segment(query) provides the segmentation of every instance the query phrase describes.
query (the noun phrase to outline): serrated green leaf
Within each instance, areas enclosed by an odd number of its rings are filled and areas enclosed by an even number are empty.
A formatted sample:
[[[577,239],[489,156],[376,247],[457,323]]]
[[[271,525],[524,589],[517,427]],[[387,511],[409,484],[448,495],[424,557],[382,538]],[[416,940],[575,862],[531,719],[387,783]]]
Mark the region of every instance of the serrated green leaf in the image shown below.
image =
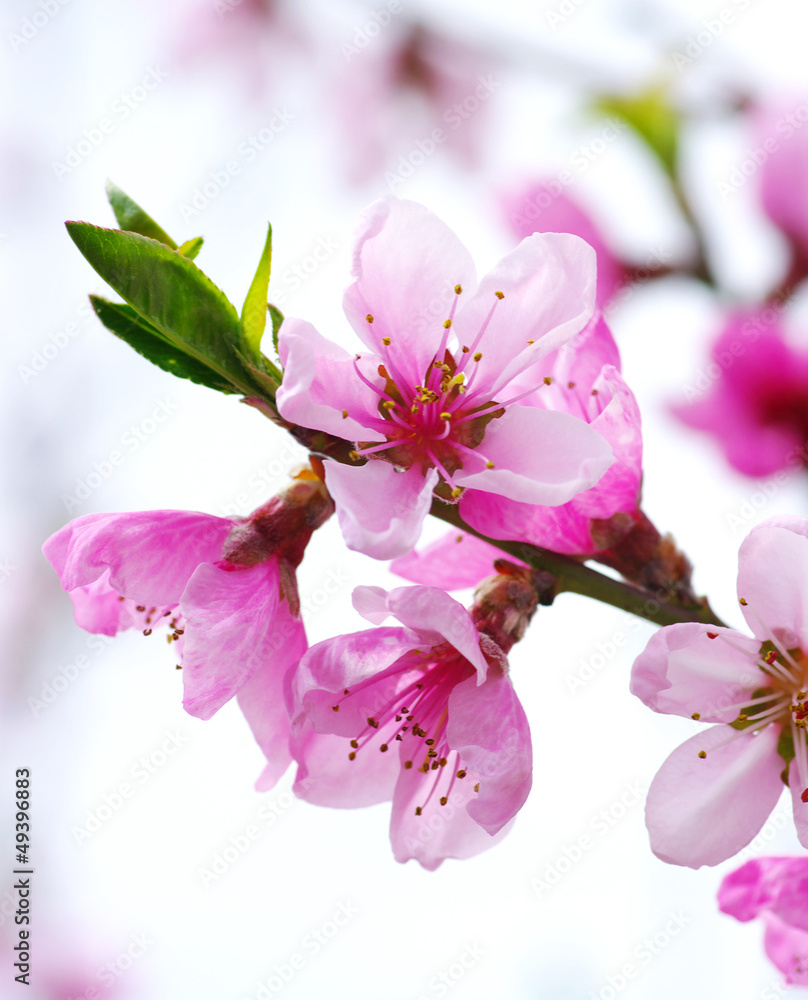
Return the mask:
[[[159,242],[135,233],[104,229],[86,223],[72,222],[67,224],[69,234],[90,264],[133,309],[162,335],[166,341],[217,373],[223,382],[232,384],[240,392],[274,400],[274,391],[270,393],[265,379],[256,382],[240,357],[245,353],[240,322],[234,307],[222,292],[190,260]]]
[[[198,254],[204,242],[203,237],[197,237],[188,240],[178,247],[178,252],[190,260],[194,260]]]
[[[148,323],[130,306],[112,302],[91,294],[90,300],[94,310],[104,326],[148,360],[167,372],[224,393],[233,393],[239,390],[204,364],[168,342],[155,327]]]
[[[107,195],[118,223],[121,230],[137,233],[141,235],[155,240],[176,251],[177,245],[171,238],[136,202],[109,180],[106,186]]]
[[[268,304],[267,308],[270,316],[272,327],[272,340],[275,353],[279,358],[278,343],[278,338],[281,325],[284,319],[283,314],[273,304]]]
[[[259,356],[261,341],[266,325],[268,287],[270,278],[272,247],[272,229],[270,224],[261,257],[242,309],[241,320],[245,343],[254,356]]]
[[[667,174],[674,179],[676,175],[676,165],[680,127],[680,117],[669,101],[668,88],[657,85],[639,94],[628,97],[620,96],[604,97],[597,102],[598,109],[606,113],[614,114],[626,121],[643,140],[659,159]]]

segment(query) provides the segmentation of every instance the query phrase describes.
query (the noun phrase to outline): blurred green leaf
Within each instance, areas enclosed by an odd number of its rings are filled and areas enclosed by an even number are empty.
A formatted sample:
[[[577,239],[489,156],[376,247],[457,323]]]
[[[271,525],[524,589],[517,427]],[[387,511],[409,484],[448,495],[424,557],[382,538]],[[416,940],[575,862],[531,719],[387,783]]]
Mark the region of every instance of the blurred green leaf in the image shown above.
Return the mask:
[[[177,245],[168,235],[140,206],[109,180],[106,186],[106,192],[120,229],[136,233],[155,240],[176,251]]]
[[[197,237],[188,240],[178,247],[178,252],[190,260],[195,259],[199,252],[204,242],[203,237]]]
[[[260,355],[261,340],[266,326],[268,288],[271,268],[272,242],[272,230],[270,224],[261,257],[242,309],[241,322],[246,344],[253,355]]]
[[[616,115],[625,121],[644,141],[655,154],[670,177],[675,178],[680,124],[680,117],[668,100],[668,91],[665,86],[657,85],[640,94],[629,97],[617,96],[603,97],[596,104],[597,109],[603,113]]]

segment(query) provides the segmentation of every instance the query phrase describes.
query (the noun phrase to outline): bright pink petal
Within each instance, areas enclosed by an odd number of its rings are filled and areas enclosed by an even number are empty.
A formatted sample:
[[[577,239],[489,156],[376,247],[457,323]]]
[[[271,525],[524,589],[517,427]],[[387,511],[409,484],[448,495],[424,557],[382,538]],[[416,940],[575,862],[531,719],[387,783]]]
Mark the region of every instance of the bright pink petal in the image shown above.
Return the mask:
[[[91,633],[112,636],[131,627],[134,623],[130,611],[131,602],[122,598],[109,584],[109,574],[107,570],[102,576],[92,583],[75,589],[70,592],[70,597],[73,604],[75,620],[79,627]]]
[[[347,546],[377,559],[391,559],[408,553],[417,542],[424,520],[432,503],[432,492],[438,481],[438,473],[432,468],[424,477],[415,466],[406,472],[397,472],[392,465],[383,461],[370,461],[364,466],[355,467],[332,462],[325,463],[325,477],[326,485],[337,507],[337,517]]]
[[[224,541],[233,526],[232,520],[195,512],[160,510],[117,514],[91,514],[78,518],[49,538],[43,546],[43,551],[59,575],[64,589],[70,591],[94,582],[109,568],[109,584],[121,595],[147,605],[163,607],[177,603],[191,575],[201,563],[215,562],[221,558]]]
[[[238,703],[259,746],[267,759],[266,766],[255,785],[258,791],[266,791],[273,787],[285,772],[292,760],[289,744],[291,732],[289,713],[287,706],[287,693],[290,672],[296,668],[308,645],[302,621],[291,613],[286,600],[279,602],[274,621],[271,645],[274,649],[260,664],[238,691]]]
[[[532,784],[532,749],[528,721],[510,680],[499,666],[491,666],[484,684],[477,686],[473,677],[455,686],[449,698],[447,735],[450,746],[457,751],[463,762],[479,776],[480,792],[468,806],[469,815],[492,836],[514,817],[526,800]]]
[[[483,355],[475,371],[475,388],[485,385],[490,388],[492,396],[516,376],[581,331],[592,315],[595,296],[595,253],[584,241],[573,235],[548,233],[530,236],[499,262],[491,272],[483,278],[475,295],[461,303],[453,326],[460,344],[473,345],[493,308],[490,321],[477,346]],[[505,295],[500,301],[495,294],[498,290]]]
[[[717,864],[738,852],[757,834],[780,797],[783,787],[780,777],[783,762],[776,751],[779,735],[779,727],[768,725],[757,735],[739,734],[728,726],[715,726],[687,740],[669,756],[655,776],[647,795],[646,818],[652,850],[662,861],[694,868]],[[717,749],[718,744],[734,736],[734,740]],[[706,751],[706,759],[697,757],[700,750]]]
[[[277,393],[277,403],[280,414],[287,420],[305,427],[321,430],[351,441],[381,441],[386,437],[373,428],[380,418],[378,404],[381,397],[362,381],[355,371],[354,357],[335,344],[321,336],[311,324],[300,319],[286,318],[282,324],[278,340],[279,356],[284,368],[283,382]],[[365,377],[383,387],[383,383],[376,373],[377,358],[375,364],[358,362]]]
[[[373,203],[360,217],[357,227],[352,272],[355,279],[345,292],[343,305],[346,315],[363,342],[377,354],[392,360],[394,367],[414,385],[422,381],[424,372],[433,359],[445,332],[443,325],[455,298],[455,285],[461,285],[464,296],[473,294],[476,284],[475,268],[470,255],[454,233],[439,219],[424,207],[414,202],[385,198]],[[381,342],[386,336],[393,341],[389,347]],[[369,315],[373,317],[372,324],[365,319]]]
[[[198,718],[208,719],[243,687],[257,669],[277,656],[286,639],[274,631],[279,598],[280,579],[277,562],[271,560],[248,568],[230,570],[210,564],[202,564],[193,575],[183,595],[180,606],[186,621],[185,647],[183,657],[184,709]]]
[[[507,557],[501,550],[464,532],[453,531],[420,550],[416,550],[394,561],[389,568],[392,572],[415,583],[451,590],[477,586],[482,580],[494,574],[494,560]],[[495,505],[501,502],[502,498],[480,493],[480,497],[490,498]]]
[[[574,554],[592,554],[596,547],[591,536],[588,516],[580,514],[575,507],[577,500],[587,494],[579,494],[567,503],[555,506],[538,505],[523,503],[479,490],[470,490],[461,499],[461,515],[468,525],[489,537],[512,541],[522,541],[561,553]]]
[[[791,859],[771,858],[764,857],[751,860],[725,877],[722,882],[717,895],[720,910],[743,922],[748,921],[758,916],[763,909],[770,908],[777,895],[776,879],[783,871],[783,862]]]
[[[697,712],[704,722],[733,722],[755,690],[767,685],[767,677],[757,666],[759,642],[731,629],[692,623],[684,623],[665,627],[654,633],[645,649],[635,661],[632,669],[630,690],[650,708],[657,712],[688,717]]]
[[[787,648],[808,643],[808,552],[808,518],[782,516],[768,519],[752,529],[741,545],[739,555],[738,596],[747,603],[741,607],[748,624],[759,639],[775,638],[786,643]]]
[[[767,956],[785,976],[787,983],[808,986],[808,932],[790,926],[771,913],[764,913],[764,918],[766,925],[764,944]]]
[[[607,442],[584,422],[564,413],[516,405],[508,408],[503,416],[490,422],[479,450],[481,458],[469,460],[467,467],[454,474],[459,485],[501,495],[517,501],[540,504],[561,504],[594,485],[604,474],[612,462],[612,452]],[[495,467],[489,470],[483,466],[485,460],[493,462]]]

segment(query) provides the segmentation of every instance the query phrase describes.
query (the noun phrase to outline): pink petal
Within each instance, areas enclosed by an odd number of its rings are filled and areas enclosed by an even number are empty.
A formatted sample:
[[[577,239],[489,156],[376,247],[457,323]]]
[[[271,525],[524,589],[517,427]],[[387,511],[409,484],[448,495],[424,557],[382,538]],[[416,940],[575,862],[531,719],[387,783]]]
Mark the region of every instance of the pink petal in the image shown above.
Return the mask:
[[[345,292],[343,306],[348,319],[365,344],[383,358],[390,358],[395,368],[413,385],[422,381],[424,371],[433,359],[445,332],[443,325],[455,298],[455,285],[462,285],[464,297],[473,294],[477,282],[472,259],[457,237],[443,222],[421,205],[388,197],[375,202],[361,215],[357,227],[352,272],[355,279]],[[389,348],[381,342],[384,337],[392,338]],[[374,318],[372,324],[365,319],[368,314]]]
[[[657,712],[689,717],[696,711],[704,722],[733,722],[742,709],[738,707],[751,698],[754,690],[768,685],[766,675],[755,665],[758,658],[759,642],[731,629],[692,623],[665,626],[652,636],[646,648],[635,661],[632,670],[630,690],[650,708]],[[708,633],[717,636],[710,640]]]
[[[564,413],[541,410],[533,407],[513,405],[502,416],[489,422],[480,450],[480,458],[455,474],[455,479],[459,485],[501,495],[513,500],[539,504],[561,504],[595,484],[604,474],[612,462],[612,451],[606,441],[583,421]],[[494,469],[481,468],[486,460],[494,462]]]
[[[355,370],[354,357],[335,344],[321,336],[311,323],[288,317],[282,324],[278,340],[279,356],[284,369],[283,382],[276,396],[279,411],[286,420],[308,428],[318,429],[351,441],[383,441],[385,436],[373,428],[380,418],[378,407],[380,397],[360,379]],[[383,383],[376,371],[378,360],[370,364],[366,359],[357,363],[365,377],[382,388]]]
[[[808,986],[808,932],[793,928],[771,913],[765,913],[764,918],[766,925],[764,944],[767,956],[785,976],[787,983]]]
[[[776,638],[790,647],[808,643],[808,519],[790,516],[772,517],[753,528],[741,544],[739,555],[738,596],[747,602],[742,610],[749,626],[759,639]]]
[[[499,262],[491,272],[483,278],[475,295],[460,304],[454,324],[456,335],[461,344],[472,345],[493,307],[493,315],[478,346],[483,355],[475,372],[475,386],[488,385],[492,396],[519,374],[581,331],[592,315],[595,297],[595,253],[584,241],[573,235],[548,233],[531,235]],[[496,290],[505,293],[501,301],[495,295]]]
[[[325,462],[325,477],[326,485],[336,505],[339,524],[348,547],[377,559],[391,559],[408,553],[417,542],[423,522],[431,506],[433,490],[439,479],[437,470],[431,469],[424,477],[416,467],[399,474],[389,462],[369,461],[365,466],[354,467],[332,462]]]
[[[473,677],[455,686],[449,698],[447,733],[449,744],[479,778],[480,792],[468,806],[469,815],[490,834],[495,834],[514,817],[526,800],[532,784],[532,748],[528,722],[523,708],[509,679],[498,666],[492,666],[484,684],[477,686]]]
[[[412,649],[418,648],[421,639],[409,630],[393,627],[383,627],[325,640],[311,647],[301,661],[292,683],[294,710],[293,722],[296,727],[306,717],[316,731],[352,738],[367,728],[367,717],[374,717],[381,707],[392,700],[401,683],[401,674],[386,675],[384,671]],[[340,710],[333,711],[337,703]]]
[[[70,597],[73,604],[75,620],[79,627],[91,633],[112,636],[133,626],[134,622],[130,613],[130,606],[134,603],[124,599],[109,585],[109,572],[107,571],[93,583],[75,589],[70,592]]]
[[[720,910],[743,922],[748,921],[758,916],[763,909],[770,908],[776,897],[776,877],[783,872],[782,862],[789,859],[771,858],[757,858],[748,862],[725,877],[721,884],[717,896]]]
[[[783,788],[780,777],[783,761],[776,752],[779,728],[770,724],[757,735],[739,734],[727,726],[715,726],[683,743],[664,762],[651,784],[646,802],[646,820],[653,852],[663,861],[694,868],[717,864],[735,854],[753,839],[778,801]],[[715,750],[716,745],[734,735],[735,740]],[[705,760],[696,756],[701,749],[707,752]]]
[[[48,539],[43,546],[43,551],[59,575],[64,589],[70,591],[94,582],[109,568],[109,584],[121,595],[143,604],[162,607],[178,603],[190,576],[200,564],[220,560],[225,538],[233,526],[233,520],[200,513],[168,510],[116,514],[90,514],[76,519]]]
[[[308,645],[302,621],[291,613],[287,601],[280,601],[273,625],[273,650],[240,688],[237,696],[239,705],[259,746],[267,759],[266,766],[255,785],[258,791],[266,791],[273,787],[285,772],[293,759],[289,745],[291,730],[287,699],[291,672],[296,668]]]
[[[799,840],[803,847],[808,848],[808,802],[802,801],[802,796],[808,787],[808,782],[805,781],[805,774],[801,775],[796,759],[789,764],[789,786],[792,798],[794,820]],[[808,922],[804,928],[808,931]]]
[[[589,516],[577,512],[577,501],[587,493],[579,494],[567,503],[555,506],[539,505],[523,503],[479,490],[470,490],[461,498],[461,515],[468,525],[492,538],[525,542],[547,548],[555,552],[571,554],[592,554],[596,548],[590,533]],[[500,552],[501,557],[512,558]]]
[[[183,657],[184,707],[189,714],[207,720],[241,689],[258,668],[277,657],[286,639],[274,631],[279,598],[280,579],[277,562],[272,560],[248,568],[230,570],[207,563],[200,565],[188,583],[180,604],[186,623],[185,644]]]
[[[394,561],[389,568],[392,572],[413,582],[446,590],[474,587],[484,579],[495,574],[493,563],[497,558],[509,558],[499,549],[464,532],[453,531],[420,550],[416,550]],[[476,496],[487,498],[495,506],[502,502],[502,498],[474,491]]]

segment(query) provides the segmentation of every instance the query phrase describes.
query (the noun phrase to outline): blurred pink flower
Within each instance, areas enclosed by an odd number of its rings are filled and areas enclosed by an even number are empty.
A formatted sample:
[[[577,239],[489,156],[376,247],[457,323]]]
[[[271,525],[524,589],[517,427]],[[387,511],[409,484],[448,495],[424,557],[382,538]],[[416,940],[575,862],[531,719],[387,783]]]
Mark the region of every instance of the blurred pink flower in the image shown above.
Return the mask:
[[[235,695],[269,763],[258,784],[262,788],[271,787],[292,761],[288,749],[289,723],[284,700],[284,682],[288,670],[296,664],[308,644],[300,617],[295,571],[318,520],[306,519],[307,493],[318,497],[320,524],[334,510],[319,485],[298,482],[245,519],[222,518],[196,512],[168,511],[84,515],[46,540],[43,550],[72,599],[77,623],[88,631],[112,635],[131,627],[141,628],[146,636],[166,624],[169,643],[175,643],[182,666],[185,710],[199,718],[208,719]]]
[[[752,530],[742,544],[739,555],[738,595],[752,638],[728,628],[691,623],[668,626],[656,633],[632,666],[631,691],[655,711],[719,724],[681,744],[665,761],[653,781],[647,797],[646,818],[653,852],[664,861],[695,868],[719,863],[743,848],[757,833],[782,793],[784,766],[792,796],[794,819],[801,843],[808,847],[808,703],[808,519],[793,517],[770,518]]]
[[[508,676],[508,662],[502,649],[488,636],[477,631],[468,611],[442,591],[432,588],[408,587],[386,592],[376,587],[359,587],[354,593],[354,607],[378,627],[392,614],[404,627],[381,627],[328,640],[310,648],[293,679],[294,720],[293,752],[299,763],[295,792],[310,802],[335,807],[358,807],[392,799],[391,840],[397,861],[413,858],[432,871],[447,857],[468,858],[493,845],[525,802],[531,785],[532,753],[527,719]]]
[[[744,922],[760,916],[766,924],[764,944],[767,955],[784,974],[787,983],[808,986],[808,857],[764,857],[750,861],[724,878],[718,893],[719,906],[722,911]]]
[[[330,92],[334,107],[334,122],[338,129],[350,178],[359,183],[378,176],[386,168],[389,188],[394,192],[423,162],[444,146],[450,148],[465,165],[472,166],[477,160],[490,112],[490,98],[501,84],[492,72],[492,61],[458,39],[439,34],[426,27],[394,21],[380,27],[371,13],[366,24],[340,46],[343,60],[335,72]]]
[[[503,212],[517,238],[521,240],[535,233],[571,233],[582,238],[597,252],[597,283],[596,304],[601,308],[629,281],[630,271],[609,248],[599,229],[583,209],[566,193],[558,180],[546,182],[534,182],[518,190],[514,190],[500,198]]]
[[[280,330],[279,354],[286,371],[276,401],[285,420],[359,442],[354,455],[371,459],[361,467],[325,462],[325,482],[336,504],[339,522],[348,546],[380,559],[403,555],[415,544],[440,479],[445,500],[482,492],[531,504],[561,504],[598,481],[613,460],[609,445],[587,422],[562,412],[520,403],[544,383],[536,364],[580,331],[591,314],[594,278],[592,249],[576,237],[556,234],[529,237],[499,263],[478,285],[472,260],[455,235],[431,213],[416,203],[387,199],[374,203],[361,218],[354,255],[354,281],[345,292],[344,307],[350,323],[370,351],[352,357],[302,320],[286,319]]]
[[[763,477],[789,466],[806,463],[806,443],[808,439],[808,352],[797,351],[786,342],[779,322],[770,320],[768,311],[732,313],[711,351],[714,379],[705,396],[674,408],[674,412],[686,425],[711,433],[724,450],[731,465],[746,476]]]

